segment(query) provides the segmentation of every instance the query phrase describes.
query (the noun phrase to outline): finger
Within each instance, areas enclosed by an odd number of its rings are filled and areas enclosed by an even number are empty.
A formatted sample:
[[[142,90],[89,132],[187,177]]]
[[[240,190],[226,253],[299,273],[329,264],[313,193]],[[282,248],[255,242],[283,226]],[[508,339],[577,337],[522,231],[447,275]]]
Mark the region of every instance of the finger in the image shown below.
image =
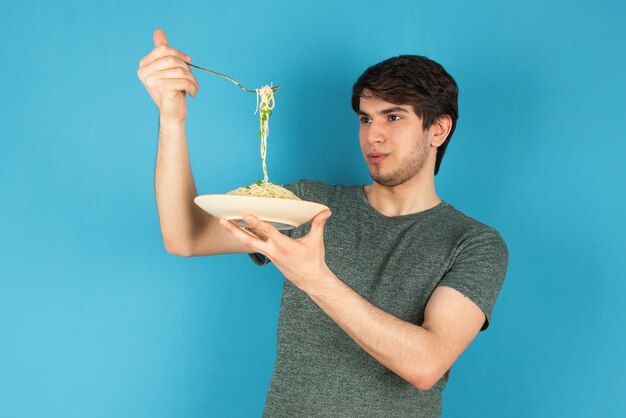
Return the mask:
[[[140,68],[140,72],[141,71],[149,73],[149,72],[161,70],[171,68],[177,68],[177,67],[189,70],[190,73],[191,71],[187,63],[187,62],[176,56],[172,55],[166,55],[166,56],[158,58],[150,62],[148,62]]]
[[[190,81],[199,90],[199,85],[197,79],[193,75],[187,66],[183,67],[178,67],[168,68],[158,71],[153,72],[145,78],[170,79],[186,79]]]
[[[268,240],[279,241],[286,237],[278,231],[270,222],[266,222],[262,221],[255,216],[250,214],[244,214],[243,218],[250,226],[250,227],[256,231],[258,231],[265,236]]]
[[[323,231],[325,224],[327,220],[333,213],[329,210],[324,210],[316,215],[313,219],[311,229],[309,235],[316,237],[323,238]]]
[[[268,241],[268,237],[261,231],[257,229],[246,227],[245,226],[245,231],[251,233],[259,238],[264,241]]]
[[[148,55],[147,55],[141,60],[139,64],[140,68],[145,66],[158,59],[162,58],[166,56],[173,56],[178,58],[185,62],[191,62],[191,57],[176,49],[166,44],[155,47]]]
[[[172,80],[171,86],[176,90],[189,93],[190,95],[194,97],[197,95],[198,89],[196,85],[188,79],[164,79],[168,81]]]
[[[167,70],[174,70],[167,73],[166,78],[187,78],[196,85],[196,88],[199,89],[199,85],[197,79],[194,77],[190,67],[185,62],[174,56],[166,56],[147,64],[143,67],[139,68],[138,75],[141,80],[145,80],[149,78],[158,77],[162,77],[163,73],[160,71]]]
[[[255,251],[263,254],[267,255],[267,243],[257,237],[246,231],[242,228],[227,220],[220,218],[219,222],[222,226],[236,238],[245,245]]]
[[[149,77],[145,83],[149,90],[158,90],[166,98],[173,98],[180,92],[186,92],[194,96],[197,94],[197,87],[189,79],[183,78],[179,79],[171,78],[165,78]]]
[[[156,48],[157,47],[163,45],[167,45],[168,41],[166,36],[163,30],[159,29],[156,29],[153,35],[153,40]]]

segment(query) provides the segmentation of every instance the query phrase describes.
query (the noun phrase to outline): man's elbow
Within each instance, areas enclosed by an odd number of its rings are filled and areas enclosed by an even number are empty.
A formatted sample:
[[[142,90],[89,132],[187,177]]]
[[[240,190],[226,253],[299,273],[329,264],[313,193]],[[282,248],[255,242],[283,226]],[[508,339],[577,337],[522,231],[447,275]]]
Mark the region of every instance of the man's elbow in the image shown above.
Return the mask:
[[[445,372],[442,373],[440,368],[434,367],[422,367],[417,370],[412,371],[407,380],[409,383],[418,389],[424,391],[430,390],[443,376]]]
[[[185,257],[191,257],[195,255],[192,248],[187,246],[180,245],[166,240],[164,240],[164,246],[166,251],[170,254]]]
[[[419,377],[414,377],[410,378],[409,383],[418,389],[422,391],[426,391],[431,389],[435,384],[438,380],[439,379],[433,379],[429,377],[423,376],[417,376]]]

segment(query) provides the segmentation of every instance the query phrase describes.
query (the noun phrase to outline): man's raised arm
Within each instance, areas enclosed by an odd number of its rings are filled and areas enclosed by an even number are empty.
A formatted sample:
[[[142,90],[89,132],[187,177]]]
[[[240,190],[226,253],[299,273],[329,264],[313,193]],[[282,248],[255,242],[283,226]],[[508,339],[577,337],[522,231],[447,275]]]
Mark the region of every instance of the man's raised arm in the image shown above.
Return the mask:
[[[195,97],[199,88],[198,83],[187,64],[192,59],[169,45],[163,30],[155,30],[154,35],[155,48],[139,62],[138,75],[159,109],[159,133],[155,175],[155,190],[161,230],[166,250],[172,254],[190,256],[250,252],[248,248],[235,239],[219,224],[218,219],[206,213],[193,202],[197,192],[191,169],[185,127],[187,113],[186,92]]]

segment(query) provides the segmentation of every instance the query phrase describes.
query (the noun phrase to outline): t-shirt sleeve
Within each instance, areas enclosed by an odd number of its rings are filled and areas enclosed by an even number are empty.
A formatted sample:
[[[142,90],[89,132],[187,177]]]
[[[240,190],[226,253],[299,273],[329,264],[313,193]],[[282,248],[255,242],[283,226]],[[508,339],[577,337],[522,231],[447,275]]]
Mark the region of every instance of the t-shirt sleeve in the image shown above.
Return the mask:
[[[504,280],[508,263],[508,250],[504,241],[496,230],[489,229],[468,239],[459,246],[456,257],[451,267],[437,285],[450,287],[460,292],[474,302],[484,312],[486,319],[480,331],[484,330],[489,326],[493,309]]]
[[[290,191],[294,194],[301,199],[306,200],[303,196],[303,184],[304,180],[301,180],[289,183],[288,183],[281,186]],[[271,262],[269,258],[262,254],[258,253],[251,253],[247,255],[250,257],[250,258],[256,265],[263,266]],[[286,230],[279,231],[282,233],[290,237],[292,236],[294,229]]]

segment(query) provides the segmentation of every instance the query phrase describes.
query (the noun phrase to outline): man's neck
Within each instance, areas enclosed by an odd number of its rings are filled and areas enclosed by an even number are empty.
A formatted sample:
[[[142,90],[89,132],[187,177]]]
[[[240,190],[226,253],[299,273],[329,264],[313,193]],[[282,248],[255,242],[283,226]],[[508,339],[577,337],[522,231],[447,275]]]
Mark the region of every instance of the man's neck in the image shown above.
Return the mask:
[[[369,203],[379,212],[384,215],[389,217],[406,215],[420,212],[437,206],[441,201],[435,190],[434,183],[434,178],[432,177],[425,179],[414,178],[406,182],[396,186],[389,187],[383,186],[375,182],[364,187],[364,193]]]

